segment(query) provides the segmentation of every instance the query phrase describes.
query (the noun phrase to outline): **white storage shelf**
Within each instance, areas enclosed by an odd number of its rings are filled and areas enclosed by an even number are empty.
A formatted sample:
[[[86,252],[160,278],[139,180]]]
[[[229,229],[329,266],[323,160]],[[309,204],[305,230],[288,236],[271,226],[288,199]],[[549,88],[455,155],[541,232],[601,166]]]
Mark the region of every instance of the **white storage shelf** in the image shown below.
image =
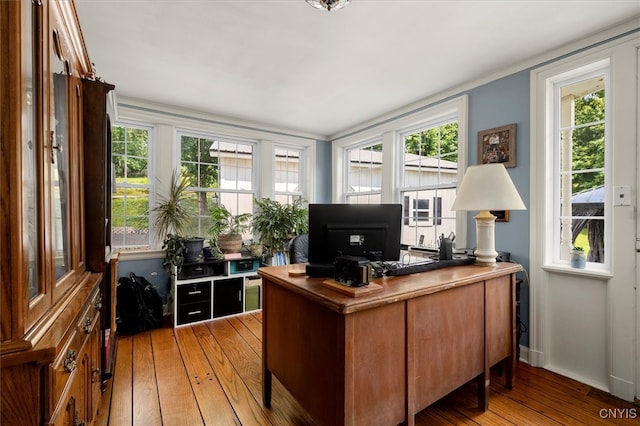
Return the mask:
[[[173,326],[177,327],[207,321],[212,319],[234,315],[261,309],[261,280],[257,273],[259,265],[259,259],[244,257],[236,259],[217,261],[206,261],[185,264],[172,282],[173,306]]]

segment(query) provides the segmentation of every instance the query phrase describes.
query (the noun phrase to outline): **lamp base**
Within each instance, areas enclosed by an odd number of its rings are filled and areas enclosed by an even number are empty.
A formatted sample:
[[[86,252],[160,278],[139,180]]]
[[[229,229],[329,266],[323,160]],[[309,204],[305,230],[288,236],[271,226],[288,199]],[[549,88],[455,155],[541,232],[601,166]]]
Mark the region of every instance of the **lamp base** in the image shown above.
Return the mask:
[[[498,254],[495,248],[495,222],[496,216],[492,215],[488,210],[482,210],[475,216],[476,224],[476,235],[477,247],[474,253],[476,257],[476,264],[491,266],[495,265]]]

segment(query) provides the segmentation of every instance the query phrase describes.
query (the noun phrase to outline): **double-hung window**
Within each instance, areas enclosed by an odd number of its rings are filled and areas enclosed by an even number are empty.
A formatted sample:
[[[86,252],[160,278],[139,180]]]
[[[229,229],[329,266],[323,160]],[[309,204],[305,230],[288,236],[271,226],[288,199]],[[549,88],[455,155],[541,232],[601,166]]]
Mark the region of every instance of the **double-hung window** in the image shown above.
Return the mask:
[[[274,199],[284,204],[290,204],[303,198],[303,169],[302,164],[304,164],[304,149],[280,146],[276,146],[274,150]]]
[[[382,186],[382,142],[378,139],[346,150],[347,166],[347,186],[345,195],[347,204],[373,204],[381,202]]]
[[[448,117],[437,122],[400,131],[399,136],[402,143],[402,175],[399,187],[403,207],[403,242],[412,245],[423,245],[429,247],[437,247],[440,236],[456,232],[456,214],[451,208],[456,192],[458,169],[458,120],[454,117]]]
[[[152,127],[128,123],[116,123],[111,128],[112,144],[113,189],[111,206],[112,228],[111,242],[114,247],[123,248],[144,248],[149,247],[149,199],[151,188],[150,177],[150,148],[154,133]]]
[[[227,136],[206,135],[184,132],[178,134],[180,154],[180,172],[182,177],[188,180],[190,195],[188,200],[193,219],[187,228],[186,235],[193,236],[207,236],[211,223],[210,209],[215,206],[223,205],[234,215],[253,212],[253,200],[255,196],[254,167],[256,142]],[[243,235],[246,240],[251,235]]]

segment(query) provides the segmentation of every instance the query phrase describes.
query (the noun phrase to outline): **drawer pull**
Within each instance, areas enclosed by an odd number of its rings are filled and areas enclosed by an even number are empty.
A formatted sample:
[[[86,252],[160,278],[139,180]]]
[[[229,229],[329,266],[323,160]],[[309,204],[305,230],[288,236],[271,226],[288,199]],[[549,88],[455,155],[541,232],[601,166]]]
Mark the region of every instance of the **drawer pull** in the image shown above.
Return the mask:
[[[95,302],[94,306],[96,310],[100,310],[102,307],[102,299],[100,295]]]
[[[201,309],[196,311],[188,312],[188,315],[192,316],[193,315],[198,315],[202,313]]]
[[[86,317],[84,321],[83,329],[86,334],[88,334],[91,332],[92,328],[92,322],[90,317]]]
[[[203,292],[200,290],[196,290],[188,292],[189,295],[195,295],[200,294]]]
[[[92,383],[96,383],[97,381],[95,377],[96,375],[99,376],[100,376],[100,368],[93,368],[92,371],[92,376],[91,381]]]
[[[64,361],[64,370],[69,373],[72,373],[76,368],[76,352],[70,349],[67,353],[66,357]]]

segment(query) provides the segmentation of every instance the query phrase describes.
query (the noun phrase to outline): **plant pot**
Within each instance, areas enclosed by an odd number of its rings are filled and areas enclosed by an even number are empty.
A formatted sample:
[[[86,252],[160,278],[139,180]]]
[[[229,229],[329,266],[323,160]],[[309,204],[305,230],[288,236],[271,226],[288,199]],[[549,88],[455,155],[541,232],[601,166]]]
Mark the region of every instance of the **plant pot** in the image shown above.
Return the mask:
[[[571,254],[571,265],[573,268],[584,269],[586,265],[586,258],[584,252],[579,252],[573,251]]]
[[[218,236],[218,245],[220,249],[223,253],[236,253],[240,251],[242,247],[242,243],[243,243],[241,235],[231,234],[222,234]]]
[[[185,240],[185,247],[184,262],[193,262],[199,260],[202,253],[205,238],[195,237],[193,238],[189,238]]]

